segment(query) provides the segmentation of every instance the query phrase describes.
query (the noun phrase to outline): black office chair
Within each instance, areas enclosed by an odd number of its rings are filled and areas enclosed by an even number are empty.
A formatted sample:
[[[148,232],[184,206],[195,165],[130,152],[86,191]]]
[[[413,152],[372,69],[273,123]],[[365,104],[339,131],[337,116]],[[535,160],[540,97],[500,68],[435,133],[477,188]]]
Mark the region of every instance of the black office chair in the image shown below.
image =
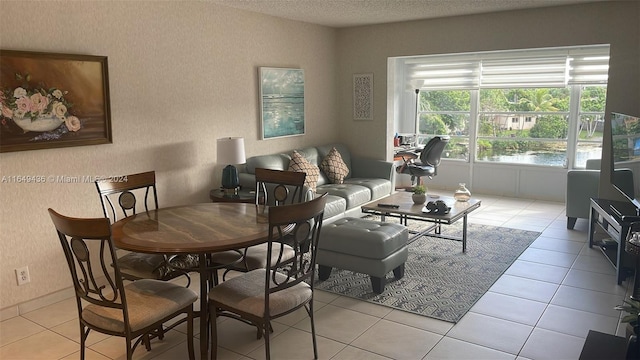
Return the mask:
[[[412,185],[417,177],[417,185],[421,185],[421,177],[428,176],[430,179],[437,175],[437,168],[441,161],[441,154],[451,138],[443,136],[436,136],[431,138],[420,152],[412,151],[403,151],[398,153],[402,158],[404,163],[396,168],[396,172],[411,175]]]

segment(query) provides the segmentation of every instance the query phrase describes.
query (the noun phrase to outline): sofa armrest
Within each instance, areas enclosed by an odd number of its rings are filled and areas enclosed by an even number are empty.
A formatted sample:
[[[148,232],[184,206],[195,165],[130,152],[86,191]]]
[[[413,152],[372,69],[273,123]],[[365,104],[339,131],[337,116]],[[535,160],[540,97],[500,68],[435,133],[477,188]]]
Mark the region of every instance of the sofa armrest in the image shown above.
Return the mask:
[[[255,190],[256,188],[256,182],[255,175],[253,174],[248,173],[244,172],[240,172],[239,175],[239,181],[241,188],[246,189]]]
[[[385,161],[365,158],[351,158],[351,165],[352,166],[351,173],[351,178],[377,178],[386,179],[393,182],[393,163]]]
[[[566,217],[589,219],[590,199],[598,197],[600,174],[600,170],[570,170],[567,174],[566,207]]]

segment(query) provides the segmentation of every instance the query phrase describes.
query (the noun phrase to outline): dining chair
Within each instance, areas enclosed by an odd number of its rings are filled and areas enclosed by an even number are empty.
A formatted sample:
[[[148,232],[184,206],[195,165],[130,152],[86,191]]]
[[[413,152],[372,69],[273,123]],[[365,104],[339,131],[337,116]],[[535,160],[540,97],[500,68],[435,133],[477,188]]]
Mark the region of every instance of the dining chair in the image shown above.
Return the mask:
[[[260,168],[255,168],[256,186],[256,205],[267,205],[271,207],[289,204],[300,203],[305,200],[304,185],[306,174],[302,172],[275,170]],[[220,264],[231,264],[226,266],[226,270],[223,276],[223,280],[228,272],[232,270],[244,272],[266,267],[267,265],[267,244],[260,244],[243,249],[243,259],[239,261],[237,252],[222,252],[211,255],[213,263]],[[291,259],[294,255],[294,250],[290,243],[283,243],[282,246],[282,256],[286,259]],[[306,244],[302,243],[303,251]],[[274,246],[281,246],[277,244]]]
[[[155,171],[120,176],[95,181],[105,216],[113,222],[125,217],[133,215],[138,211],[147,211],[157,209],[158,205]],[[173,255],[153,254],[130,252],[117,258],[121,273],[125,279],[130,280],[148,279],[169,280],[184,275],[187,279],[187,288],[190,283],[189,271],[198,267],[198,255]]]
[[[110,335],[124,337],[127,345],[126,356],[128,360],[132,359],[133,352],[142,341],[149,352],[150,348],[149,339],[160,337],[167,331],[182,323],[182,319],[159,332],[167,321],[186,315],[187,329],[187,342],[189,359],[195,359],[193,339],[193,305],[199,296],[190,289],[167,281],[148,279],[137,280],[125,285],[118,263],[114,261],[116,257],[116,250],[111,238],[111,226],[108,218],[73,218],[64,216],[51,209],[47,209],[55,226],[69,268],[75,291],[80,329],[81,360],[85,358],[86,340],[91,330]],[[112,272],[109,265],[113,266]]]
[[[314,358],[318,359],[313,309],[313,296],[317,249],[327,193],[311,201],[269,208],[269,235],[267,243],[267,262],[265,268],[253,270],[228,280],[211,289],[208,296],[212,345],[211,349],[212,359],[217,358],[217,325],[216,320],[218,316],[227,316],[258,327],[258,338],[264,337],[266,358],[270,360],[270,335],[272,331],[271,320],[283,316],[303,307],[310,316]],[[282,242],[287,236],[293,240],[295,252],[293,259],[285,260],[282,255]],[[303,252],[298,250],[301,243],[309,240],[309,252]]]

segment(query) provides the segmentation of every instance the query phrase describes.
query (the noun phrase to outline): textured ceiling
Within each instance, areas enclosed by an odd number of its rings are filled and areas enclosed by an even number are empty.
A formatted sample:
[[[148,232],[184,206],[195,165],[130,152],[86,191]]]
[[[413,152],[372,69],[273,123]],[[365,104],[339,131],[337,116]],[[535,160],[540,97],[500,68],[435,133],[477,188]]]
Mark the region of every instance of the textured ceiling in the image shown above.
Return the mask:
[[[394,22],[484,13],[511,10],[556,6],[601,1],[603,0],[208,0],[214,3],[236,8],[284,18],[334,27],[345,27]]]

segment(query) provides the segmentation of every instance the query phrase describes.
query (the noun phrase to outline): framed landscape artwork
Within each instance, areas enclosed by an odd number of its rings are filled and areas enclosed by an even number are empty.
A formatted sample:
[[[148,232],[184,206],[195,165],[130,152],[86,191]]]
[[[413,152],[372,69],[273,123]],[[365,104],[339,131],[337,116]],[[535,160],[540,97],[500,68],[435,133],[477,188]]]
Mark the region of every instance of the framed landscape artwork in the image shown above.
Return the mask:
[[[305,110],[304,87],[304,71],[300,69],[275,68],[259,67],[261,122],[261,140],[289,136],[303,135],[305,132]]]
[[[111,131],[107,57],[101,56],[46,53],[5,50],[0,50],[0,152],[4,152],[112,143]]]

